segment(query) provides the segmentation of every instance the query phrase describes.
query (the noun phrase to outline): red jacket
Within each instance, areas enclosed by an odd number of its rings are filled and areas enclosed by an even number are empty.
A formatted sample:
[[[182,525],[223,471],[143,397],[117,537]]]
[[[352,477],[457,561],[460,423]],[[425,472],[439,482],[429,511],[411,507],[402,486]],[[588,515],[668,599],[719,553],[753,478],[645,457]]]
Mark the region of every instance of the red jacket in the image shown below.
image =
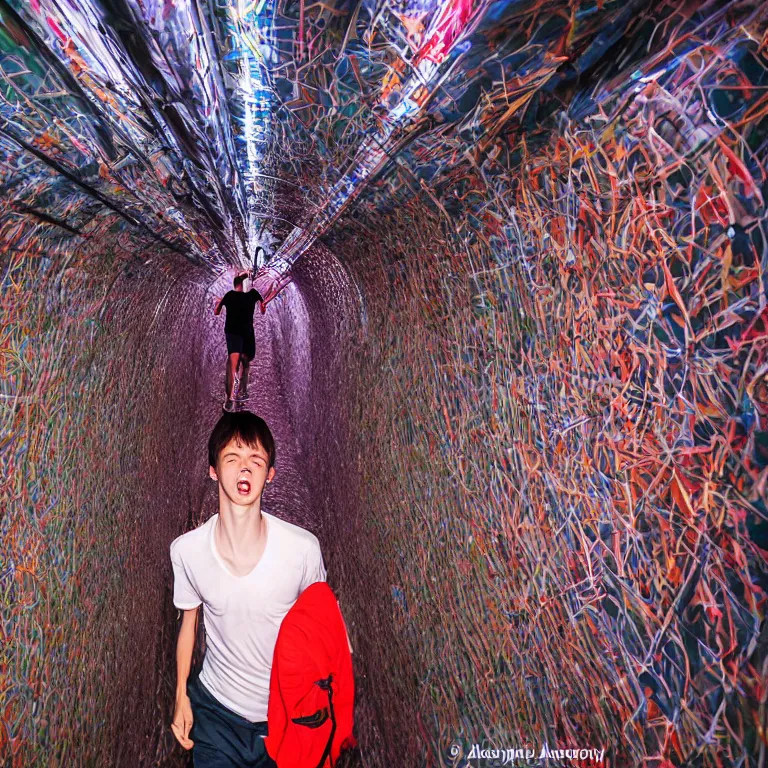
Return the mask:
[[[345,627],[335,595],[326,582],[316,582],[306,588],[283,619],[279,630],[273,658],[268,705],[268,735],[264,742],[268,752],[279,768],[332,768],[339,755],[343,743],[356,744],[353,735],[354,683],[352,664]],[[323,687],[330,676],[330,687]]]

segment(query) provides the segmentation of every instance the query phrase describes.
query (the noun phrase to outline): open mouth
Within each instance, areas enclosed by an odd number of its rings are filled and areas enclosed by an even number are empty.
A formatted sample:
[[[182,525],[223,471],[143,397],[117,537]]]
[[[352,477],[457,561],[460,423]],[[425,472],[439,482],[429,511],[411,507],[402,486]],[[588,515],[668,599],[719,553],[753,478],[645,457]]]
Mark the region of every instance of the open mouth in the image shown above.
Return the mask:
[[[246,495],[250,492],[251,488],[250,482],[246,478],[241,478],[237,484],[237,489],[239,493]]]

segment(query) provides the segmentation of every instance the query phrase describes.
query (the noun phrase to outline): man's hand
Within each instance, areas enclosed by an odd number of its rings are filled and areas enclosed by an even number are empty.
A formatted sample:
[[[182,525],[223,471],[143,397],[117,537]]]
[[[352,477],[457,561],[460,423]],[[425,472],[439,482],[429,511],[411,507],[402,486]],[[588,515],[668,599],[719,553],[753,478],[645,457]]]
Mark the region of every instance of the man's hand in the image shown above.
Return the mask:
[[[183,748],[187,750],[191,750],[194,744],[189,738],[189,734],[193,723],[193,717],[191,703],[186,693],[180,693],[177,697],[173,721],[170,728]]]

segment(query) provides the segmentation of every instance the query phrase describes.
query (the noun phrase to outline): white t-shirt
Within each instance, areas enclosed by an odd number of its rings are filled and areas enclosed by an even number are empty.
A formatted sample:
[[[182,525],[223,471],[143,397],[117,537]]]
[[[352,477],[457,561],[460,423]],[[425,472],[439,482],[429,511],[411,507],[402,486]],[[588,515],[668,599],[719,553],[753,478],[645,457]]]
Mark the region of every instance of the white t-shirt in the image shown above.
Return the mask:
[[[237,577],[228,570],[215,547],[214,533],[219,517],[217,513],[199,527],[175,539],[170,548],[174,574],[174,606],[186,611],[203,604],[207,647],[199,679],[220,703],[252,722],[266,721],[271,667],[278,631],[283,618],[305,588],[314,582],[327,580],[318,538],[309,531],[262,511],[267,527],[267,540],[263,554],[254,569],[247,576]]]

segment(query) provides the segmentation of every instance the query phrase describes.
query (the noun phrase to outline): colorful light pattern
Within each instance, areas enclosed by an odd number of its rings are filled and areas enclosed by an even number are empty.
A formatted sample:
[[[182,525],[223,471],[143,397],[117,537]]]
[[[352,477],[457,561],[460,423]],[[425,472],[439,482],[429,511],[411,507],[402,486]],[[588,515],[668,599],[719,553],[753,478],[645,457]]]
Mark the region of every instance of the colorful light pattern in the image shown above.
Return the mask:
[[[340,0],[336,2],[187,0],[0,0],[0,484],[0,763],[12,766],[176,766],[186,762],[170,736],[174,627],[166,544],[213,512],[213,490],[205,478],[205,438],[221,407],[222,337],[209,305],[260,244],[268,254],[258,282],[271,301],[256,326],[260,353],[255,405],[278,433],[280,478],[269,499],[273,511],[317,531],[352,634],[360,694],[357,723],[366,766],[465,766],[472,744],[604,746],[610,766],[759,766],[765,762],[768,367],[768,11],[758,2]]]

